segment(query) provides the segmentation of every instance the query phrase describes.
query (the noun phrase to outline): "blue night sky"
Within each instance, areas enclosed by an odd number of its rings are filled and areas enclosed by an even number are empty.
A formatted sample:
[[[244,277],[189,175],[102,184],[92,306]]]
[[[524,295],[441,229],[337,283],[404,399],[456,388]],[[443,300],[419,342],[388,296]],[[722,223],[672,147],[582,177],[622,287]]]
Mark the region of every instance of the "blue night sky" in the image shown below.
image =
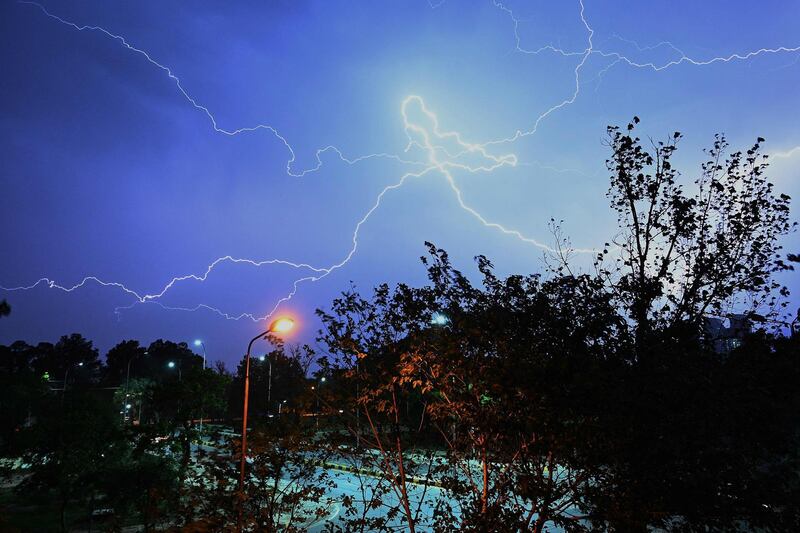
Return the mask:
[[[312,313],[353,283],[365,291],[381,281],[423,283],[424,271],[418,260],[427,239],[448,250],[459,267],[471,272],[475,254],[489,255],[501,274],[541,272],[549,218],[561,219],[575,247],[591,249],[615,236],[616,222],[607,202],[605,127],[641,117],[640,134],[662,139],[677,129],[685,134],[677,159],[686,181],[692,181],[715,132],[726,133],[734,149],[746,148],[760,135],[774,158],[770,171],[779,191],[800,199],[800,2],[585,2],[582,19],[580,2],[474,1],[333,2],[328,0],[235,3],[85,2],[3,3],[0,7],[0,219],[0,286],[33,288],[0,293],[12,306],[12,314],[0,322],[0,342],[50,340],[77,330],[104,351],[123,339],[206,340],[209,358],[234,363],[270,312],[294,314],[302,325],[293,340],[312,343],[318,326]],[[800,252],[800,235],[787,238],[787,251]],[[800,276],[784,277],[798,300]],[[441,132],[458,131],[460,138],[435,136],[434,112]],[[446,176],[430,161],[454,163]],[[477,145],[465,156],[459,142]],[[587,265],[589,254],[577,254],[576,263]],[[227,256],[252,262],[218,261]]]

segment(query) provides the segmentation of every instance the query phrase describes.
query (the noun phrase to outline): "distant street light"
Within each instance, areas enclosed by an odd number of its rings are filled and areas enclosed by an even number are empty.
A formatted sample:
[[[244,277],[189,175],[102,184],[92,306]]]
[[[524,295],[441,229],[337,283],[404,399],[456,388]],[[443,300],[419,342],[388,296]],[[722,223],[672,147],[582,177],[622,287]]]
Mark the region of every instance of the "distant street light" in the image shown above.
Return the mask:
[[[64,377],[64,381],[62,389],[62,397],[66,390],[67,386],[68,375],[70,370],[72,367],[68,365],[65,371]],[[85,364],[83,362],[78,362],[77,366],[81,367]]]
[[[177,364],[173,361],[169,361],[167,364],[168,368],[172,369],[176,367],[177,365],[179,380],[179,382],[182,381],[182,364]],[[183,361],[181,360],[180,359],[179,363]]]
[[[206,367],[206,349],[205,345],[203,341],[199,339],[194,340],[194,345],[202,347],[203,353],[203,369],[207,368]]]
[[[63,407],[65,394],[67,389],[67,385],[69,372],[72,367],[71,365],[67,365],[64,376],[64,380],[62,390],[61,401],[61,405],[63,409]],[[78,362],[77,366],[81,367],[85,364],[83,362]]]
[[[127,400],[129,393],[129,381],[131,364],[133,361],[139,354],[137,353],[130,357],[127,366],[126,374],[125,391],[125,400]],[[124,424],[126,414],[123,412],[123,422]],[[144,351],[144,355],[148,355],[148,351]]]
[[[450,318],[447,314],[437,311],[432,314],[430,322],[432,326],[442,328],[450,324]],[[454,419],[452,426],[452,439],[455,443],[456,435],[456,424]],[[455,379],[453,376],[453,382]]]
[[[431,319],[431,324],[435,326],[444,326],[449,325],[450,321],[449,317],[445,314],[440,312],[433,312]]]
[[[243,506],[244,502],[244,488],[246,457],[247,420],[249,395],[250,365],[250,361],[252,346],[256,340],[268,338],[271,333],[286,333],[293,329],[295,323],[293,319],[287,317],[283,317],[273,321],[265,332],[260,333],[250,340],[245,357],[245,375],[242,426],[241,453],[239,488],[239,504],[237,525],[237,529],[240,533],[242,530]]]
[[[200,339],[196,339],[193,345],[202,347],[203,353],[203,370],[207,369],[206,368],[206,348],[204,342]],[[202,403],[201,405],[200,421],[199,424],[200,430],[202,433],[203,425],[203,420]]]
[[[319,412],[320,408],[319,399],[319,392],[315,394],[316,398],[315,421],[315,425],[317,429],[319,426]],[[326,382],[326,377],[324,376],[320,378],[320,385]],[[314,386],[312,386],[312,390],[316,390]]]

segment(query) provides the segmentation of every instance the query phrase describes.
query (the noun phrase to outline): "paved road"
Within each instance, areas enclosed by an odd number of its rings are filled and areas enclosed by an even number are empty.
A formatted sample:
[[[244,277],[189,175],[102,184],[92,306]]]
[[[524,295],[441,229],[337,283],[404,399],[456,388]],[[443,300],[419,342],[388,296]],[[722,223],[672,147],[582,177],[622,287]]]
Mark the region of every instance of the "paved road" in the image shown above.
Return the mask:
[[[362,513],[365,506],[364,498],[369,498],[380,482],[387,488],[382,498],[382,504],[377,508],[370,508],[365,515],[369,517],[384,517],[388,510],[400,506],[400,501],[397,494],[389,485],[388,481],[376,476],[347,472],[340,469],[320,467],[319,473],[325,472],[335,484],[320,502],[312,502],[315,507],[321,503],[325,506],[327,513],[323,518],[304,525],[312,533],[319,533],[323,531],[326,523],[330,522],[344,526],[342,502],[345,496],[352,498],[358,515]],[[446,492],[433,485],[424,486],[420,484],[409,483],[408,488],[412,511],[418,512],[418,531],[431,531],[430,526],[436,501],[446,496]],[[345,454],[328,456],[329,464],[352,465],[352,459]],[[389,524],[399,531],[404,531],[402,513]],[[563,532],[562,528],[557,527],[550,523],[547,531],[554,533]],[[207,451],[213,451],[213,447],[193,445],[193,449],[201,448]],[[573,513],[578,514],[578,509],[569,509]]]
[[[365,492],[368,497],[381,480],[370,476],[354,474],[332,470],[326,470],[337,485],[326,495],[330,502],[328,515],[316,524],[309,526],[309,531],[314,533],[323,531],[326,522],[330,522],[342,524],[342,513],[341,502],[344,496],[355,498],[355,504],[359,513],[363,512],[364,507],[361,495]],[[433,503],[442,496],[442,490],[436,487],[424,487],[420,485],[410,484],[408,488],[410,501],[414,510],[419,506],[420,522],[429,523],[433,515]],[[375,509],[370,509],[366,514],[370,517],[384,517],[388,509],[398,506],[400,502],[395,492],[390,489],[382,498],[383,505]],[[401,530],[403,522],[401,518],[397,518],[389,524]],[[417,529],[421,531],[428,531],[425,529]],[[420,502],[425,494],[421,506]]]

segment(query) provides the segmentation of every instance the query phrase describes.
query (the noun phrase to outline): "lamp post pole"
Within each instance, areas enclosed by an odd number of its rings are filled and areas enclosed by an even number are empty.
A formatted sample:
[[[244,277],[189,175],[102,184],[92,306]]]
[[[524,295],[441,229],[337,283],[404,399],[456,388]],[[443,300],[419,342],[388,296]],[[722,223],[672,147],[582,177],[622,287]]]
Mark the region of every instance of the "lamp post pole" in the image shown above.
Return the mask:
[[[72,365],[68,365],[65,371],[64,377],[64,381],[62,389],[61,402],[62,410],[63,408],[65,395],[67,387],[68,376]],[[84,363],[79,361],[78,366],[82,367]]]
[[[132,361],[136,358],[137,355],[133,355],[135,356],[130,357],[127,365],[126,376],[126,383],[125,390],[127,396],[129,388],[129,384],[130,370]]]
[[[66,392],[67,386],[67,381],[69,373],[70,370],[72,365],[68,365],[65,371],[63,388],[62,389],[62,394]],[[82,367],[84,363],[80,362],[76,365]]]
[[[288,332],[293,326],[293,320],[286,318],[275,320],[267,330],[259,334],[250,340],[245,357],[244,395],[243,404],[241,446],[239,492],[239,504],[237,524],[237,531],[242,532],[244,503],[245,499],[244,490],[246,458],[247,426],[249,395],[250,367],[250,361],[252,346],[256,340],[268,337],[269,334],[275,332]]]
[[[175,368],[177,365],[179,381],[180,383],[182,380],[182,358],[179,358],[179,363],[177,364],[173,361],[169,361],[167,366],[169,367],[167,368]]]
[[[132,361],[136,358],[138,354],[135,354],[129,358],[127,366],[126,374],[125,391],[125,397],[123,402],[123,406],[122,421],[124,425],[127,414],[127,410],[124,406],[128,404],[129,389],[129,385],[130,369]]]
[[[318,430],[319,427],[319,411],[320,407],[319,396],[321,393],[321,386],[326,380],[326,376],[322,376],[319,382],[320,387],[316,391],[316,406],[315,421],[315,425]],[[312,386],[312,391],[314,388]]]
[[[140,354],[134,354],[129,360],[127,365],[126,376],[126,383],[125,390],[126,396],[128,395],[129,387],[129,381],[131,364],[133,360],[137,358]],[[149,351],[144,351],[143,355],[148,355]]]
[[[241,440],[240,474],[239,485],[239,503],[237,529],[240,533],[242,530],[242,525],[244,501],[244,486],[246,458],[247,424],[248,413],[249,393],[250,367],[250,355],[253,343],[257,340],[264,338],[270,331],[260,333],[249,342],[245,358],[244,396],[243,401],[242,429]]]
[[[360,383],[359,364],[358,357],[357,355],[356,364],[356,386],[357,390],[356,403],[357,425],[356,432],[356,448],[360,448],[360,407],[359,403],[360,393]]]
[[[268,417],[271,413],[271,395],[272,373],[272,368],[271,359],[268,354],[258,357],[261,362],[268,362],[268,380],[267,397],[266,408]]]
[[[205,345],[203,341],[199,339],[194,341],[195,346],[201,346],[203,353],[203,370],[207,369],[206,368],[206,349]],[[199,426],[200,431],[202,432],[203,426],[203,405],[201,401],[200,417]]]
[[[203,355],[203,368],[205,371],[206,365],[206,349],[205,345],[203,341],[199,339],[198,339],[194,341],[195,346],[200,346],[202,347]]]
[[[268,413],[271,412],[271,395],[272,373],[272,368],[271,359],[268,353],[267,357],[268,365],[268,380],[267,409]]]

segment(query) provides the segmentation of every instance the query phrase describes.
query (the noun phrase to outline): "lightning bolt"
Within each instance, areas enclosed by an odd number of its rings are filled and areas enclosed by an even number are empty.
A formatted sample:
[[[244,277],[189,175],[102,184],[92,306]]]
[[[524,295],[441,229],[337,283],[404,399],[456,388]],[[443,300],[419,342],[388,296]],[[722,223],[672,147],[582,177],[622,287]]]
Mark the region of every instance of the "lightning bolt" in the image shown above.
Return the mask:
[[[108,282],[93,276],[87,276],[80,283],[70,286],[61,285],[47,278],[43,278],[31,285],[18,287],[2,288],[7,291],[30,290],[40,285],[70,293],[91,282],[104,286],[117,288],[134,297],[135,301],[131,305],[115,308],[116,313],[139,304],[155,304],[166,310],[186,311],[209,310],[228,320],[239,320],[245,318],[255,321],[264,321],[272,317],[279,307],[293,297],[302,283],[319,281],[347,264],[357,252],[361,228],[379,207],[388,193],[402,187],[409,178],[420,178],[436,170],[444,176],[455,194],[461,207],[480,220],[484,225],[518,237],[524,241],[549,250],[547,246],[516,231],[488,221],[475,210],[464,203],[461,191],[457,187],[451,169],[457,169],[472,173],[489,172],[506,165],[514,166],[517,162],[516,156],[512,154],[497,156],[490,154],[485,147],[464,141],[459,133],[441,130],[437,116],[429,110],[421,97],[412,94],[403,101],[401,108],[405,130],[409,140],[409,146],[416,144],[427,152],[429,163],[423,170],[405,173],[394,183],[383,188],[372,205],[357,223],[352,234],[351,247],[340,261],[327,267],[318,267],[305,263],[299,263],[277,259],[259,261],[229,256],[220,257],[211,263],[202,274],[191,274],[174,277],[156,293],[141,294],[117,282]],[[177,307],[164,304],[158,301],[178,283],[189,280],[204,282],[215,268],[222,263],[242,263],[257,267],[276,264],[309,270],[312,274],[296,279],[290,292],[278,300],[266,315],[260,316],[250,313],[231,314],[207,304],[199,304],[193,307]],[[447,141],[454,142],[460,149],[459,153],[478,154],[486,163],[475,166],[454,160],[441,160],[439,155],[443,153],[452,155],[441,143]],[[434,126],[431,131],[409,119],[408,107],[414,103]]]
[[[150,294],[141,294],[118,282],[108,282],[93,276],[88,276],[75,285],[69,286],[61,285],[48,278],[42,278],[29,286],[7,287],[0,287],[0,289],[11,292],[31,290],[41,285],[69,293],[81,288],[92,282],[100,286],[117,288],[136,299],[131,305],[117,307],[114,312],[118,314],[122,310],[129,309],[138,304],[155,304],[166,310],[187,311],[208,310],[228,320],[237,320],[248,318],[253,321],[266,321],[277,311],[281,304],[291,300],[302,283],[319,281],[347,264],[355,254],[358,248],[358,239],[361,228],[380,206],[386,194],[403,186],[408,178],[419,178],[432,171],[435,167],[428,167],[421,171],[405,173],[397,182],[385,187],[380,193],[373,204],[356,224],[352,237],[352,245],[342,260],[328,267],[322,268],[307,264],[275,259],[259,261],[228,256],[219,258],[209,265],[203,274],[191,274],[175,277],[171,280],[158,292]],[[206,280],[216,266],[224,262],[249,264],[258,267],[265,265],[279,264],[301,269],[307,269],[315,273],[295,280],[291,291],[279,299],[267,314],[260,316],[250,313],[230,314],[218,308],[205,304],[199,304],[194,307],[175,307],[166,305],[158,301],[172,288],[181,281],[192,280],[201,282]]]
[[[526,54],[538,54],[545,51],[552,51],[564,56],[581,56],[574,70],[574,78],[575,82],[574,89],[571,95],[560,102],[548,108],[536,118],[531,128],[524,131],[519,129],[511,136],[504,139],[495,140],[486,142],[485,145],[500,144],[514,142],[522,138],[530,136],[536,133],[541,122],[553,113],[575,102],[579,95],[581,86],[580,79],[581,70],[594,51],[593,44],[594,30],[589,24],[585,16],[585,8],[583,0],[579,0],[580,9],[579,14],[581,21],[587,32],[587,48],[581,52],[566,52],[549,44],[536,50],[527,50],[520,47],[521,39],[519,35],[519,19],[515,17],[513,11],[497,0],[493,0],[493,4],[499,9],[507,13],[511,18],[514,24],[514,31],[517,51]]]
[[[148,62],[167,75],[169,79],[173,81],[180,94],[190,103],[192,107],[204,114],[215,132],[228,136],[235,136],[245,133],[254,133],[260,131],[268,132],[283,144],[289,154],[285,167],[288,176],[300,178],[317,171],[323,166],[321,155],[327,152],[334,152],[340,160],[350,165],[371,159],[382,158],[394,160],[406,164],[418,164],[418,162],[405,160],[394,154],[382,153],[375,153],[353,158],[346,157],[339,148],[330,145],[316,150],[315,155],[316,164],[309,168],[296,171],[294,167],[296,156],[295,150],[283,135],[274,127],[268,124],[260,124],[232,129],[227,129],[220,127],[217,120],[208,107],[199,103],[184,87],[179,77],[167,66],[155,60],[148,52],[129,43],[123,36],[115,34],[100,26],[86,25],[80,25],[51,13],[39,3],[27,0],[18,0],[18,3],[35,6],[51,19],[80,31],[89,31],[98,32],[116,41],[128,50],[141,56]]]
[[[555,252],[552,248],[532,237],[488,219],[467,203],[453,173],[493,172],[496,168],[519,165],[515,154],[497,156],[490,153],[489,147],[513,142],[536,133],[542,121],[576,101],[581,91],[581,73],[592,55],[612,60],[598,75],[621,63],[634,68],[647,68],[657,72],[683,64],[698,66],[749,59],[764,54],[799,52],[800,47],[763,48],[748,52],[700,60],[691,58],[667,40],[644,48],[615,34],[611,38],[631,44],[641,53],[664,47],[672,49],[678,57],[662,63],[634,61],[620,52],[597,49],[594,45],[595,32],[587,19],[583,0],[579,0],[579,18],[586,31],[587,43],[583,50],[571,51],[548,44],[535,49],[523,48],[519,30],[520,21],[511,9],[498,0],[490,0],[495,7],[509,16],[512,21],[516,52],[532,55],[548,52],[563,56],[579,58],[574,69],[574,89],[565,98],[544,110],[528,129],[518,129],[508,137],[477,143],[465,141],[459,133],[440,129],[437,115],[428,109],[420,96],[410,95],[402,102],[401,113],[408,142],[404,153],[408,153],[412,147],[418,147],[425,153],[426,161],[407,159],[399,155],[382,152],[347,158],[337,146],[330,145],[315,150],[315,164],[305,169],[295,169],[296,153],[288,140],[274,127],[266,123],[234,129],[221,128],[213,113],[193,97],[169,67],[155,60],[148,52],[129,43],[124,37],[99,26],[79,25],[51,13],[39,3],[26,0],[18,2],[34,6],[51,19],[80,31],[98,32],[115,41],[130,51],[141,56],[169,78],[186,101],[195,109],[204,114],[215,132],[228,136],[265,131],[283,144],[288,153],[285,170],[290,177],[301,178],[323,167],[322,155],[331,152],[347,165],[354,165],[370,159],[387,159],[421,169],[403,174],[398,180],[383,189],[355,226],[350,247],[339,261],[326,267],[280,259],[257,260],[227,256],[216,258],[201,274],[189,274],[175,277],[154,293],[140,293],[118,282],[107,282],[95,276],[88,276],[73,286],[61,285],[48,278],[42,278],[30,285],[0,289],[8,291],[32,290],[40,285],[70,293],[91,283],[120,290],[135,299],[130,305],[116,308],[116,313],[140,304],[156,305],[166,310],[187,311],[208,310],[227,320],[247,319],[258,322],[269,319],[282,304],[292,299],[302,284],[321,280],[347,264],[357,252],[360,232],[363,226],[381,205],[386,195],[402,187],[409,179],[420,178],[435,172],[444,178],[460,207],[483,225],[546,251]],[[291,290],[281,297],[265,315],[250,313],[232,314],[206,304],[189,307],[170,306],[160,301],[177,284],[188,281],[205,282],[216,267],[224,263],[243,264],[254,266],[281,265],[306,271],[305,275],[293,281]],[[408,117],[411,105],[421,113],[432,127],[416,123]],[[463,160],[468,156],[477,156],[482,160],[477,166]],[[428,0],[432,10],[440,7],[446,0]],[[791,157],[800,147],[778,154],[774,157]],[[596,253],[595,249],[580,248],[571,250],[580,253]],[[575,171],[570,169],[553,169],[564,172]]]
[[[348,263],[357,250],[359,229],[380,205],[386,193],[403,185],[408,178],[421,176],[428,172],[429,168],[416,173],[407,173],[396,183],[383,189],[373,205],[356,225],[352,239],[352,246],[342,261],[325,268],[280,259],[256,260],[223,256],[210,263],[203,274],[191,274],[174,277],[158,292],[143,295],[122,283],[105,281],[95,276],[86,276],[77,284],[70,286],[62,285],[48,278],[41,278],[31,285],[14,287],[0,286],[1,290],[10,291],[30,290],[42,286],[70,293],[91,283],[106,287],[114,287],[135,298],[130,306],[116,308],[115,313],[138,304],[154,303],[166,309],[189,311],[207,309],[227,319],[238,320],[245,317],[255,321],[268,319],[281,304],[291,299],[297,291],[300,283],[318,281]],[[251,313],[232,315],[212,306],[201,304],[192,308],[168,306],[157,301],[179,282],[190,280],[204,282],[214,269],[222,263],[243,263],[258,267],[266,265],[283,265],[310,271],[314,273],[295,280],[291,291],[277,302],[271,311],[264,316],[257,316]],[[183,85],[179,77],[167,66],[155,60],[147,51],[133,45],[124,37],[99,26],[77,24],[52,13],[39,3],[26,0],[21,0],[17,3],[35,6],[46,16],[78,31],[89,31],[98,32],[116,41],[128,50],[141,56],[149,63],[167,75],[181,94],[193,108],[204,114],[215,132],[228,136],[235,136],[245,133],[253,133],[263,130],[268,132],[284,145],[289,155],[285,167],[287,174],[292,177],[300,178],[317,171],[323,166],[322,155],[327,152],[334,152],[339,159],[350,166],[371,159],[390,159],[406,165],[424,166],[421,162],[405,159],[395,154],[375,153],[352,158],[346,157],[340,149],[331,145],[315,150],[315,166],[297,171],[294,167],[296,152],[285,137],[274,127],[268,124],[262,124],[234,129],[222,128],[208,107],[198,102]]]
[[[158,291],[153,293],[140,293],[119,282],[109,282],[94,276],[87,276],[78,283],[70,286],[62,285],[48,278],[41,278],[31,285],[0,288],[7,291],[30,290],[41,286],[69,293],[92,283],[105,287],[116,288],[133,297],[134,303],[114,309],[117,314],[138,304],[154,304],[168,310],[193,311],[205,309],[229,320],[249,319],[255,321],[263,321],[271,317],[281,305],[293,297],[302,283],[319,281],[347,264],[357,251],[359,234],[362,227],[380,206],[386,194],[403,186],[409,178],[419,178],[435,170],[440,171],[455,194],[460,206],[486,226],[517,237],[524,242],[550,250],[547,246],[532,238],[488,220],[465,202],[450,169],[457,169],[469,172],[490,172],[501,166],[517,164],[516,156],[510,154],[498,157],[490,154],[484,146],[464,141],[458,133],[441,131],[437,117],[426,106],[421,97],[411,95],[403,101],[401,108],[405,128],[409,141],[405,153],[415,144],[427,152],[429,163],[405,159],[395,154],[380,153],[348,158],[336,146],[327,146],[315,151],[316,165],[300,171],[294,169],[295,151],[284,136],[273,126],[264,124],[230,130],[220,127],[216,118],[207,106],[200,104],[187,90],[172,69],[156,60],[146,51],[131,44],[124,37],[99,26],[80,25],[51,13],[39,3],[22,0],[18,3],[35,6],[51,19],[80,31],[98,32],[118,42],[126,49],[139,55],[167,75],[191,106],[206,116],[215,132],[230,136],[264,130],[270,133],[285,146],[289,154],[285,170],[290,177],[303,177],[322,168],[322,154],[331,150],[344,162],[351,165],[373,158],[384,158],[411,165],[426,166],[421,171],[403,174],[398,181],[384,188],[354,228],[350,248],[340,261],[327,267],[321,267],[279,259],[257,260],[227,256],[219,257],[207,266],[204,273],[175,276]],[[159,301],[177,284],[186,281],[204,282],[215,268],[223,263],[246,264],[257,267],[268,265],[283,265],[306,270],[311,273],[295,280],[290,291],[278,300],[269,312],[262,316],[251,313],[230,314],[218,308],[205,304],[188,307],[169,306]],[[445,142],[454,142],[462,154],[479,154],[487,163],[475,167],[458,161],[459,154],[452,154],[442,143],[434,144],[432,138]],[[409,120],[407,110],[410,103],[416,103],[433,125],[431,132]],[[439,160],[440,152],[449,157],[448,161]],[[413,139],[414,134],[425,140],[423,144]]]
[[[566,57],[580,56],[580,60],[574,69],[575,87],[572,95],[547,109],[536,118],[531,128],[524,130],[519,129],[511,136],[503,139],[487,141],[485,145],[497,144],[513,142],[536,133],[541,122],[554,112],[574,103],[578,97],[581,89],[580,72],[592,54],[614,60],[597,74],[601,76],[611,68],[621,63],[634,68],[647,69],[658,72],[684,64],[701,67],[719,63],[726,63],[751,59],[761,55],[800,52],[800,46],[790,46],[766,47],[740,53],[733,53],[723,56],[717,56],[705,59],[697,59],[690,57],[670,41],[662,41],[654,45],[641,47],[636,41],[623,38],[616,34],[612,34],[612,38],[632,45],[640,52],[650,51],[662,47],[668,47],[678,54],[677,58],[666,61],[660,64],[650,61],[638,62],[617,51],[606,51],[594,48],[593,43],[594,32],[585,15],[584,0],[579,0],[579,17],[587,32],[588,44],[583,51],[568,51],[550,44],[531,49],[523,47],[519,29],[521,20],[516,16],[513,10],[499,0],[491,0],[493,5],[508,16],[512,22],[516,52],[528,55],[536,55],[546,52],[550,52]]]
[[[463,194],[457,184],[452,169],[461,170],[472,173],[480,171],[489,172],[503,166],[517,166],[517,156],[510,154],[498,156],[491,155],[486,148],[486,144],[477,144],[464,141],[458,132],[441,132],[437,115],[428,109],[423,99],[415,94],[404,99],[402,106],[403,121],[410,145],[420,146],[426,151],[430,165],[442,174],[453,192],[460,207],[470,214],[486,227],[494,229],[554,254],[556,250],[532,237],[526,236],[519,231],[488,220],[480,213],[465,202]],[[485,158],[490,165],[470,166],[451,160],[442,160],[439,155],[443,153],[452,158],[476,153]],[[433,128],[429,130],[409,120],[407,107],[412,103],[417,104],[421,112],[433,124]],[[437,144],[433,139],[437,141],[454,141],[461,150],[454,154],[441,148],[441,144]],[[597,253],[596,249],[573,249],[579,253]]]
[[[769,155],[773,158],[790,158],[796,155],[796,154],[800,154],[800,146],[796,146],[786,151],[780,152],[774,152]]]

